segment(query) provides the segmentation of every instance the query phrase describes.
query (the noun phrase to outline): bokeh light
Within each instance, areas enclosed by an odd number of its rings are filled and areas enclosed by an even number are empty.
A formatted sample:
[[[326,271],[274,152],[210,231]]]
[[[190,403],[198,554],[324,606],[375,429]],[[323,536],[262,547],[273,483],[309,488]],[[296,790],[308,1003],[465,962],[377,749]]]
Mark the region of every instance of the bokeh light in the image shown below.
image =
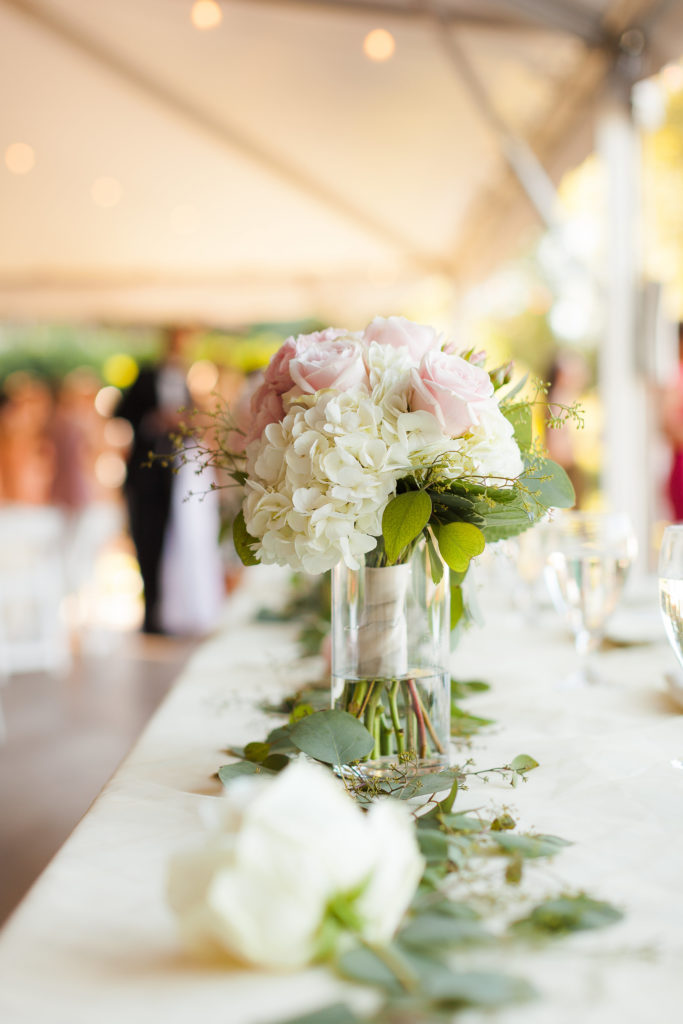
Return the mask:
[[[102,370],[103,375],[108,384],[112,385],[120,389],[124,389],[132,384],[136,379],[138,375],[139,369],[137,362],[132,356],[126,353],[115,353],[107,358],[104,363]]]
[[[203,359],[194,362],[188,371],[186,379],[188,387],[193,395],[204,396],[209,395],[215,388],[217,384],[219,375],[218,369],[215,364],[208,360]]]
[[[100,389],[95,396],[94,403],[95,409],[99,415],[105,418],[111,417],[118,403],[122,396],[121,390],[115,386],[109,385]]]
[[[126,448],[133,442],[133,427],[127,420],[120,418],[112,418],[105,424],[103,434],[105,442],[112,447],[117,448]]]
[[[25,175],[29,173],[35,165],[35,151],[31,146],[25,143],[16,142],[9,145],[5,151],[5,163],[8,169],[12,174],[19,175]]]
[[[219,25],[222,19],[222,12],[220,7],[216,0],[195,0],[192,7],[191,14],[191,21],[195,28],[202,31],[213,29]]]
[[[104,452],[96,458],[94,468],[95,476],[99,484],[105,488],[116,489],[122,486],[126,477],[126,468],[125,463],[121,456],[113,452]]]
[[[378,62],[382,62],[390,59],[393,55],[395,51],[395,40],[392,34],[387,30],[380,28],[370,31],[366,36],[363,43],[363,49],[366,56],[371,60]]]

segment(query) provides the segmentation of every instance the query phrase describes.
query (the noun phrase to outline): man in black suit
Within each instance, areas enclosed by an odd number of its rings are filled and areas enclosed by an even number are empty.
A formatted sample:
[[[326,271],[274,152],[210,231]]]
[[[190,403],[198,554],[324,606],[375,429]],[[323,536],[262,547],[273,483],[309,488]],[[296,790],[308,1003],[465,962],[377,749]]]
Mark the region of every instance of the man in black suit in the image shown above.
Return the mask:
[[[180,419],[178,410],[190,402],[185,379],[184,352],[189,334],[185,329],[173,328],[166,331],[164,356],[158,366],[143,368],[135,381],[124,394],[114,414],[129,421],[133,429],[133,441],[128,458],[124,492],[128,508],[130,532],[135,546],[144,586],[145,613],[143,631],[147,633],[163,632],[159,616],[161,600],[159,578],[165,533],[169,517],[173,479],[172,459],[150,458],[150,452],[155,456],[172,455],[173,449],[170,433],[178,426]]]

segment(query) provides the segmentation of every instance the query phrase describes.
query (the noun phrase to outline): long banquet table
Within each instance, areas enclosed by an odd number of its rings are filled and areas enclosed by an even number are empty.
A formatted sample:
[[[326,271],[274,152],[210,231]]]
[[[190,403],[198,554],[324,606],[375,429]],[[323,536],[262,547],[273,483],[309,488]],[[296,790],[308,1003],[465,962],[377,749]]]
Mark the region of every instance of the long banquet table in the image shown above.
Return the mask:
[[[560,835],[574,842],[550,862],[537,861],[528,869],[522,889],[539,898],[562,889],[585,890],[624,909],[624,921],[601,932],[578,934],[538,950],[511,950],[497,966],[530,979],[541,998],[485,1017],[470,1009],[457,1017],[466,1024],[493,1019],[504,1024],[674,1024],[683,1014],[683,771],[671,764],[683,755],[683,717],[664,689],[663,676],[675,666],[657,619],[653,588],[623,606],[621,623],[637,642],[613,646],[600,656],[606,682],[580,689],[562,686],[575,655],[550,610],[541,610],[530,625],[496,592],[480,597],[489,619],[483,629],[470,629],[452,655],[455,676],[490,680],[492,689],[467,701],[471,712],[497,721],[453,756],[459,763],[471,755],[481,768],[507,762],[518,753],[532,754],[541,765],[515,790],[497,777],[458,796],[460,808],[508,805],[523,828]],[[256,606],[276,601],[285,575],[261,567],[249,571],[247,584],[226,608],[224,627],[199,648],[133,750],[0,934],[0,1020],[5,1024],[129,1024],[213,1021],[229,1024],[272,1024],[349,995],[357,1010],[372,1008],[374,995],[334,980],[323,967],[284,976],[196,963],[184,954],[163,892],[169,855],[189,845],[204,829],[202,814],[221,789],[212,777],[229,745],[263,737],[274,721],[259,706],[311,679],[321,665],[298,659],[293,626],[254,621]]]

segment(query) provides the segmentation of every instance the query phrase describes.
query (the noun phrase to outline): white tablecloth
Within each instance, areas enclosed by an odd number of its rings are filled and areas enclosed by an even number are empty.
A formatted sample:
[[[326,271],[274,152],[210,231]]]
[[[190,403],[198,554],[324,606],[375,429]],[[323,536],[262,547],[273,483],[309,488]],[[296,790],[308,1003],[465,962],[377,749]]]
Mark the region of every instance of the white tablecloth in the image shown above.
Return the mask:
[[[626,911],[625,921],[607,930],[577,935],[537,952],[510,951],[497,966],[530,979],[543,995],[538,1001],[502,1011],[495,1019],[503,1024],[672,1024],[681,1020],[683,1001],[683,772],[670,762],[683,754],[683,717],[664,691],[663,674],[675,665],[656,618],[654,589],[649,604],[624,608],[621,622],[653,635],[650,643],[614,648],[601,655],[605,684],[573,690],[560,685],[573,663],[573,649],[548,609],[530,626],[492,594],[481,597],[491,607],[486,627],[468,632],[453,655],[454,675],[490,680],[493,689],[468,701],[471,712],[496,719],[497,725],[455,755],[460,762],[472,755],[480,768],[504,763],[518,753],[532,754],[541,765],[516,789],[494,779],[458,796],[460,808],[509,805],[524,828],[560,835],[575,842],[551,862],[536,862],[527,870],[526,891],[538,898],[568,887],[614,902]],[[285,977],[195,964],[184,955],[163,895],[169,854],[189,844],[203,830],[202,809],[220,790],[210,776],[225,759],[224,747],[264,736],[274,721],[258,708],[262,698],[275,698],[316,675],[319,663],[297,661],[292,627],[255,623],[250,616],[256,604],[273,599],[274,571],[260,568],[251,571],[248,588],[226,609],[225,628],[198,650],[135,748],[0,934],[0,1020],[5,1024],[127,1024],[220,1021],[230,1024],[268,1024],[327,1003],[349,990],[321,968]],[[357,989],[350,993],[357,1009],[372,1006],[372,997]],[[457,1020],[480,1021],[471,1010]]]

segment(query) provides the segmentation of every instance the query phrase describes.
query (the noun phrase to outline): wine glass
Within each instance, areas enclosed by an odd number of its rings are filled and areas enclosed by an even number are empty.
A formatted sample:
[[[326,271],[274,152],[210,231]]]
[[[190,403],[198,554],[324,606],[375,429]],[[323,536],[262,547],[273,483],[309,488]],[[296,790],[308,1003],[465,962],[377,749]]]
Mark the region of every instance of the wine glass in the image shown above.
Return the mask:
[[[680,666],[683,667],[683,524],[668,526],[664,531],[659,558],[659,587],[660,609],[664,623],[666,634]],[[678,690],[680,683],[672,674],[671,678],[667,676],[667,681]],[[671,761],[674,767],[683,769],[683,758],[678,758]]]
[[[629,569],[638,549],[629,518],[625,514],[572,511],[561,514],[547,527],[547,539],[545,578],[554,606],[564,617],[574,636],[576,651],[580,659],[579,670],[567,681],[578,684],[600,681],[600,677],[593,666],[590,657],[600,646],[608,619],[615,609]]]

